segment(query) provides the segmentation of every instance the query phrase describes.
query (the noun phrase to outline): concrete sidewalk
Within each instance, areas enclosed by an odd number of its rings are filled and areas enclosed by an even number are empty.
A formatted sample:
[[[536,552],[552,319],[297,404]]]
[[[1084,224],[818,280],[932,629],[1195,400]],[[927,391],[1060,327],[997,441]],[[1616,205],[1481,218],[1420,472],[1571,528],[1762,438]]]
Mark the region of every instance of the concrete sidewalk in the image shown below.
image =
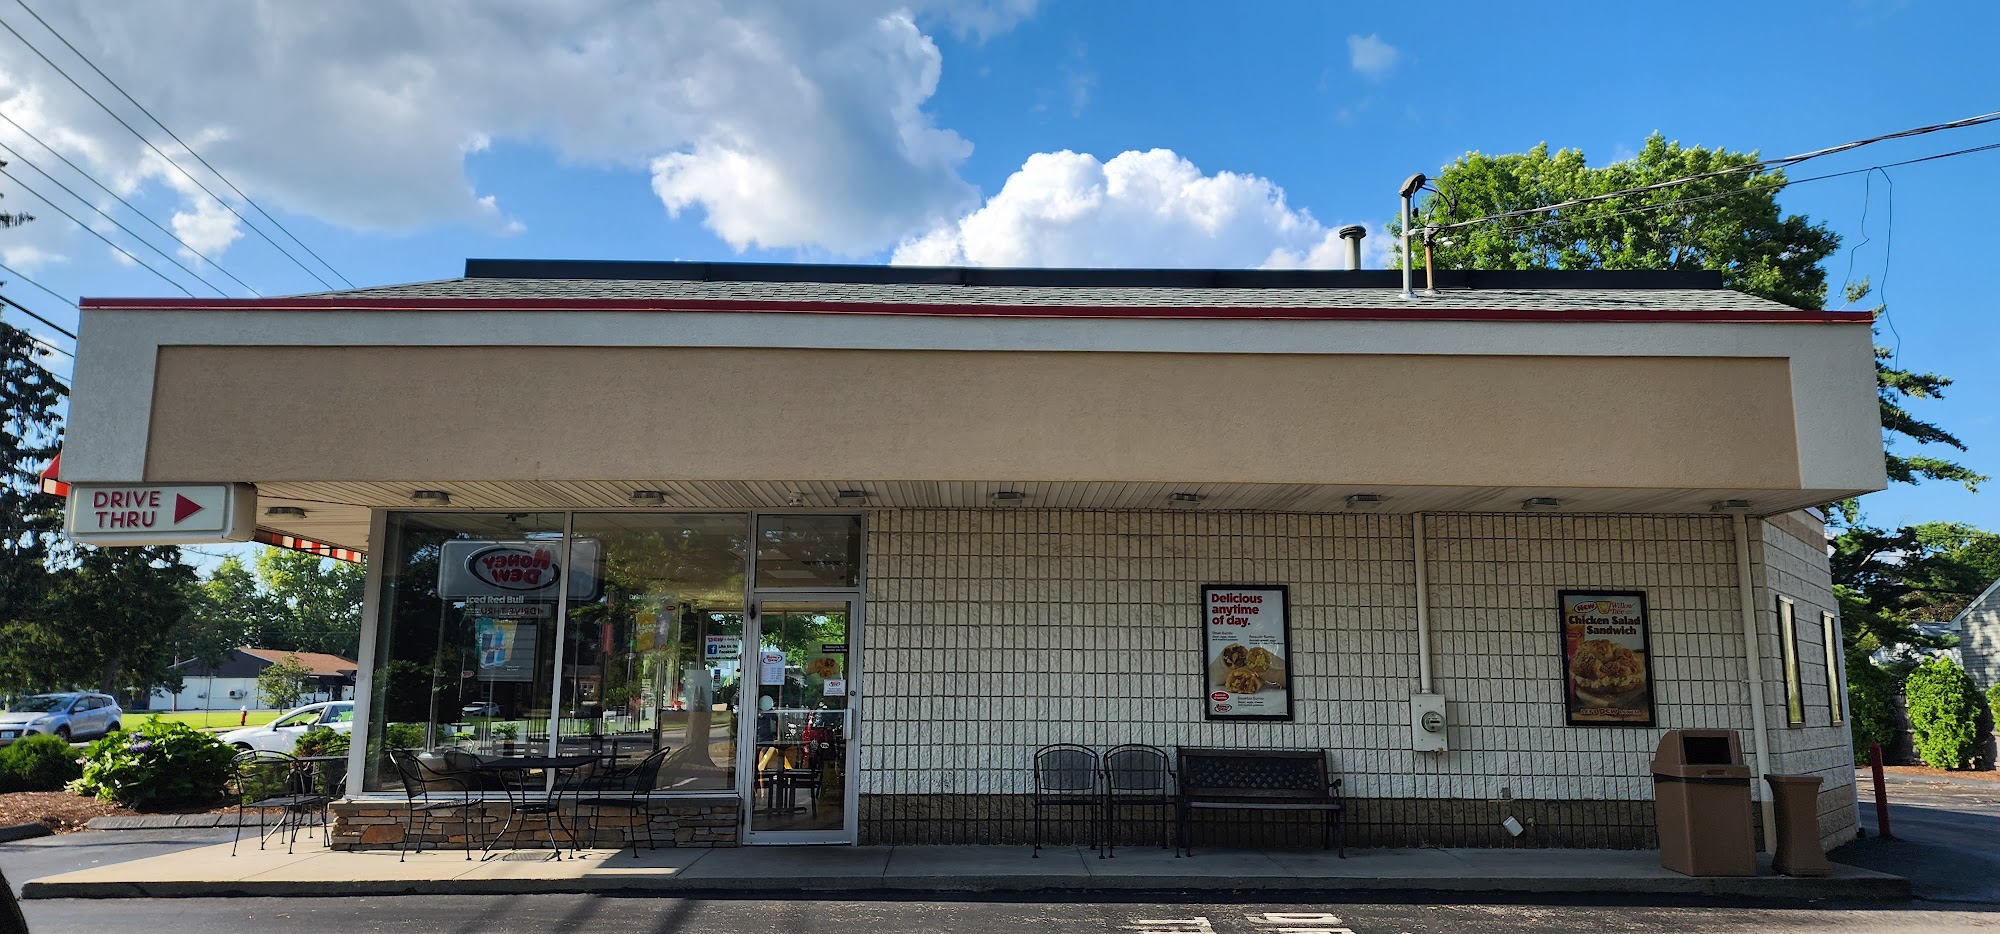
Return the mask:
[[[663,894],[778,895],[795,892],[961,895],[1128,894],[1146,892],[1251,892],[1302,896],[1404,891],[1698,895],[1792,899],[1906,899],[1911,886],[1901,877],[1835,864],[1833,875],[1822,879],[1789,878],[1764,872],[1752,878],[1690,878],[1662,869],[1655,851],[1433,849],[1352,850],[1345,861],[1322,851],[1207,851],[1177,859],[1168,850],[1131,847],[1106,860],[1083,848],[1045,847],[1038,860],[1024,847],[771,847],[640,851],[585,850],[580,857],[547,861],[545,851],[513,851],[467,862],[462,851],[426,851],[400,863],[394,851],[332,852],[302,840],[296,856],[275,848],[259,851],[253,839],[232,858],[226,843],[27,881],[24,898],[81,898],[650,892]]]

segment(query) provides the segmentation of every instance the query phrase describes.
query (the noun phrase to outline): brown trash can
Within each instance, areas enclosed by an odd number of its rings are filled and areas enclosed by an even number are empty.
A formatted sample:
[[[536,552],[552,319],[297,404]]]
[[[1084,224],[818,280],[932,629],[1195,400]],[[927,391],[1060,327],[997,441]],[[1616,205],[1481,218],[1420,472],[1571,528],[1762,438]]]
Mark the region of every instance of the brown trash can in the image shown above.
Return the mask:
[[[1670,730],[1660,739],[1652,764],[1662,867],[1691,876],[1755,876],[1757,867],[1750,790],[1751,772],[1743,760],[1739,736],[1732,730]]]
[[[1773,796],[1776,830],[1773,867],[1778,873],[1800,877],[1822,877],[1830,874],[1830,863],[1826,858],[1819,831],[1817,808],[1817,798],[1822,779],[1818,776],[1766,774],[1763,779],[1769,784]]]

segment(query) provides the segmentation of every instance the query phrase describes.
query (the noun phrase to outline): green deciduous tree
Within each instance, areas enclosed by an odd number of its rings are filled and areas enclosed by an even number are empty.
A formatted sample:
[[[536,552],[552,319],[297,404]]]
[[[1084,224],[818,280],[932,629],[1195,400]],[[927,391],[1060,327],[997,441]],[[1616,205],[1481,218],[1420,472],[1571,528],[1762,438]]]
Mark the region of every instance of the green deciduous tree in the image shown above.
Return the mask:
[[[273,548],[264,550],[257,559],[258,576],[271,601],[268,618],[272,627],[260,634],[263,646],[298,651],[328,653],[351,659],[358,655],[361,617],[365,590],[365,568],[359,564],[331,560],[300,552]]]
[[[287,654],[284,658],[267,667],[257,675],[256,681],[258,692],[267,705],[279,709],[287,709],[295,706],[306,692],[306,683],[313,673],[311,669],[300,661],[295,654]]]
[[[178,547],[163,546],[140,548],[76,548],[57,575],[45,621],[30,630],[21,648],[44,683],[91,685],[108,694],[129,687],[146,694],[156,687],[179,688],[180,676],[172,670],[174,642],[182,635],[188,616],[188,598],[196,580],[193,569],[182,562]]]

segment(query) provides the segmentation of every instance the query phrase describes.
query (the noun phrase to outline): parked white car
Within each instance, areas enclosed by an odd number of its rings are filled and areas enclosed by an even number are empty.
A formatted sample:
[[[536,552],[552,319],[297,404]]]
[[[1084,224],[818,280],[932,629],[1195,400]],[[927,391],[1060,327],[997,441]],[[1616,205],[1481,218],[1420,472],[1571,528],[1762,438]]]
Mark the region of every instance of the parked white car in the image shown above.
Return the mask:
[[[266,725],[239,729],[222,734],[218,739],[241,750],[269,751],[292,754],[301,735],[316,726],[322,726],[344,733],[351,731],[355,705],[349,701],[310,704],[290,711]]]

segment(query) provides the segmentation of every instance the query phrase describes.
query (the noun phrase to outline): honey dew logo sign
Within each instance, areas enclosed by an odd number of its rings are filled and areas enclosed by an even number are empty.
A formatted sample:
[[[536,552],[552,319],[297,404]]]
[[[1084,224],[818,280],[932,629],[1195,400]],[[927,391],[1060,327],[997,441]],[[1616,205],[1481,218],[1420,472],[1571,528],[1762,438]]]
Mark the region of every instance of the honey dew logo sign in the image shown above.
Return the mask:
[[[1200,589],[1206,635],[1203,640],[1204,712],[1207,719],[1259,719],[1288,720],[1292,718],[1288,634],[1288,589],[1281,585],[1205,585]]]
[[[1566,591],[1560,592],[1567,722],[1571,725],[1613,725],[1652,726],[1654,719],[1650,672],[1648,616],[1644,592],[1610,592]]]
[[[569,574],[560,565],[560,542],[551,540],[496,541],[458,540],[442,543],[438,588],[440,598],[451,600],[490,598],[517,598],[520,602],[557,600],[559,584],[567,578],[567,595],[572,602],[595,600],[600,584],[598,571],[601,546],[596,539],[577,538],[571,541]]]

